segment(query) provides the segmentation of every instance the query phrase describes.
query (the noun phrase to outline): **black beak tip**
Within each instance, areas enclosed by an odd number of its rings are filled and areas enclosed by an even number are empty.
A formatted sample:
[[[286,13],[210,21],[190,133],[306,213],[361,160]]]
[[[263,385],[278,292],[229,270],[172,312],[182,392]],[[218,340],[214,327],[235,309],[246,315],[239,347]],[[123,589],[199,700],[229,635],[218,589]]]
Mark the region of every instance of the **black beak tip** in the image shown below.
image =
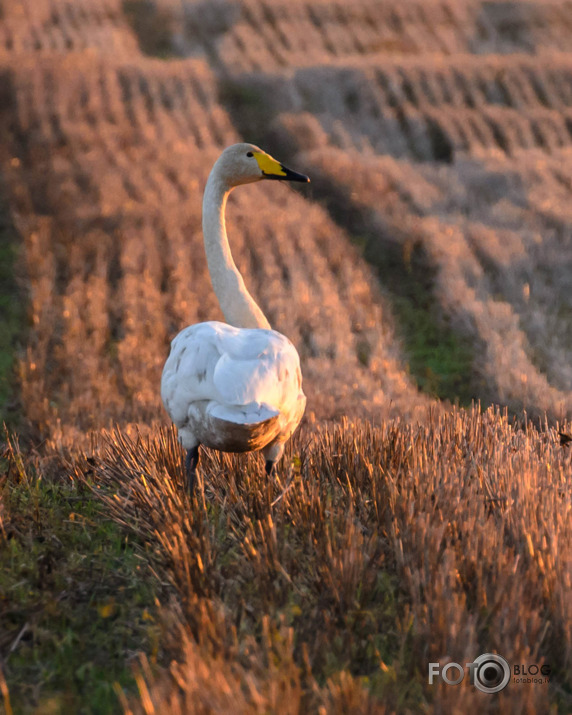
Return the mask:
[[[305,175],[291,170],[284,167],[284,171],[286,172],[286,176],[283,177],[284,180],[294,181],[302,183],[310,183],[310,178]]]
[[[304,183],[310,183],[310,178],[305,175],[292,170],[282,165],[280,165],[281,170],[285,173],[279,175],[279,174],[270,175],[266,174],[266,178],[284,181],[288,181]]]

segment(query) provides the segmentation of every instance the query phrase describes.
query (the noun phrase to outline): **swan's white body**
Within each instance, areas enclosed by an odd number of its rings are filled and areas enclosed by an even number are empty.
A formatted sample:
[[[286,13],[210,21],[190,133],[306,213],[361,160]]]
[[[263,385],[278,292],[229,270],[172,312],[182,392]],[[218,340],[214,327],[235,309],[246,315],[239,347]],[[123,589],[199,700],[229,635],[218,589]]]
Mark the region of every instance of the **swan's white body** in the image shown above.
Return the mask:
[[[209,270],[215,291],[228,324],[212,321],[187,327],[175,337],[162,375],[161,396],[166,409],[177,428],[181,444],[189,451],[201,444],[223,451],[238,452],[261,450],[268,463],[274,463],[283,453],[284,445],[298,425],[303,415],[306,399],[303,392],[299,356],[291,341],[272,329],[259,307],[248,292],[232,258],[226,234],[224,215],[227,196],[234,186],[266,178],[308,180],[287,169],[252,144],[239,144],[226,149],[214,166],[206,186],[203,204],[203,232]]]
[[[162,383],[162,397],[167,410],[178,429],[181,444],[188,449],[200,444],[224,451],[242,452],[265,448],[268,459],[272,459],[271,448],[285,442],[295,430],[304,412],[305,398],[301,388],[301,374],[298,354],[290,341],[278,332],[264,329],[239,329],[220,322],[207,322],[185,328],[173,341],[170,354],[164,369]]]

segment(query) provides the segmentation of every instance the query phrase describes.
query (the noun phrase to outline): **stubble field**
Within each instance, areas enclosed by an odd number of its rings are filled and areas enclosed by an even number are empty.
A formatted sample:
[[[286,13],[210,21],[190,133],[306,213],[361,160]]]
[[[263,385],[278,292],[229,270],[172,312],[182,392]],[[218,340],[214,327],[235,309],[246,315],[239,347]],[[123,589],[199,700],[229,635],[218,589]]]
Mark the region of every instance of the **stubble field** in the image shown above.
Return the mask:
[[[3,418],[8,419],[0,480],[0,685],[6,712],[543,712],[569,712],[572,706],[572,549],[569,448],[561,446],[557,431],[569,432],[572,409],[572,3],[556,0],[532,2],[241,1],[135,0],[0,0],[0,115],[2,304],[10,307],[2,321]],[[232,194],[228,214],[230,240],[238,267],[273,327],[290,337],[301,354],[308,413],[272,483],[265,480],[258,457],[206,455],[197,502],[191,505],[183,493],[181,454],[160,404],[158,383],[171,338],[188,323],[222,318],[208,276],[201,235],[201,195],[211,165],[223,148],[236,141],[253,141],[313,179],[309,187],[247,186]],[[500,695],[483,694],[469,686],[427,685],[428,662],[468,662],[487,651],[502,653],[511,663],[549,664],[551,684],[512,684]]]

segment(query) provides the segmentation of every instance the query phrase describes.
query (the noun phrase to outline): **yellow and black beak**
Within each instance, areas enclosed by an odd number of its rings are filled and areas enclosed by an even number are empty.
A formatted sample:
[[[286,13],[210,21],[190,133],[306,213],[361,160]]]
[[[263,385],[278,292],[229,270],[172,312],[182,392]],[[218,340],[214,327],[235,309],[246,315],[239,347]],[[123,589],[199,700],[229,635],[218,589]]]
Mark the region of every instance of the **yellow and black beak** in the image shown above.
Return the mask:
[[[262,152],[255,152],[254,155],[265,179],[289,181],[294,181],[306,183],[310,181],[309,177],[289,169],[267,154]]]

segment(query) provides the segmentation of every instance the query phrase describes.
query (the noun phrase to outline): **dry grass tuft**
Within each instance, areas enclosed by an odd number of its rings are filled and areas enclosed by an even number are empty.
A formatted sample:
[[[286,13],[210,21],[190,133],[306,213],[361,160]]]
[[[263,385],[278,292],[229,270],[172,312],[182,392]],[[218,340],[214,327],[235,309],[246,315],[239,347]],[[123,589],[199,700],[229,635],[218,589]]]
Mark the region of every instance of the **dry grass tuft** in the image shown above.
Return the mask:
[[[376,428],[365,422],[347,422],[296,435],[275,481],[267,481],[257,458],[205,453],[196,503],[189,503],[183,488],[182,457],[173,431],[162,429],[144,437],[115,431],[98,435],[91,456],[78,458],[73,468],[76,476],[89,483],[113,519],[150,545],[181,602],[175,632],[181,653],[168,672],[156,675],[143,671],[138,684],[151,712],[183,712],[195,701],[207,712],[222,712],[233,697],[240,712],[292,712],[350,707],[367,712],[369,697],[389,708],[417,708],[432,701],[436,712],[454,705],[476,713],[482,706],[479,693],[468,686],[454,690],[425,684],[429,661],[469,662],[481,652],[500,651],[511,663],[544,662],[552,665],[552,686],[512,686],[499,697],[499,707],[513,711],[546,711],[551,699],[570,688],[572,624],[568,593],[572,573],[570,453],[561,448],[556,429],[514,426],[502,413],[475,409],[432,416],[426,426],[390,422]]]

